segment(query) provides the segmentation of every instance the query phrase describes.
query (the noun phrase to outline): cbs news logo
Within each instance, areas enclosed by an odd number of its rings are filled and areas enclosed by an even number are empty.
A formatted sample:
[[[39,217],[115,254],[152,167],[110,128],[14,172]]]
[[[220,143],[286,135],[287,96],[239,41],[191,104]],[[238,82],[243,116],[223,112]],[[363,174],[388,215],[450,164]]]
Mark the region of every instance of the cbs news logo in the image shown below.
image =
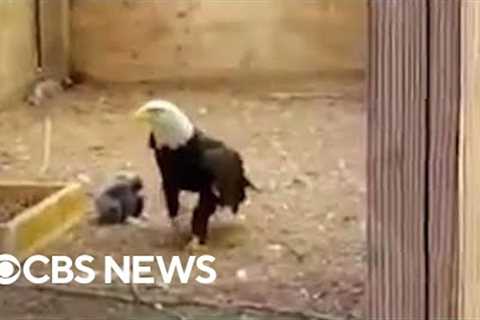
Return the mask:
[[[210,265],[215,261],[215,257],[208,255],[190,256],[185,262],[178,256],[173,256],[168,263],[162,256],[124,256],[121,263],[117,263],[112,256],[104,256],[104,284],[111,284],[114,278],[120,279],[123,283],[152,284],[156,282],[152,272],[155,266],[164,284],[170,284],[176,276],[183,285],[189,283],[192,277],[192,273],[196,268],[199,272],[193,278],[195,282],[202,284],[211,284],[217,279],[217,271]],[[32,284],[44,284],[49,282],[53,284],[67,284],[73,282],[80,284],[90,284],[96,279],[97,271],[89,265],[94,261],[94,257],[87,255],[82,255],[73,259],[67,256],[53,256],[49,258],[42,255],[35,255],[28,258],[22,263],[15,257],[9,254],[0,254],[0,285],[10,285],[14,283],[22,276]],[[51,275],[46,274],[39,276],[32,273],[32,265],[36,264],[51,265]]]

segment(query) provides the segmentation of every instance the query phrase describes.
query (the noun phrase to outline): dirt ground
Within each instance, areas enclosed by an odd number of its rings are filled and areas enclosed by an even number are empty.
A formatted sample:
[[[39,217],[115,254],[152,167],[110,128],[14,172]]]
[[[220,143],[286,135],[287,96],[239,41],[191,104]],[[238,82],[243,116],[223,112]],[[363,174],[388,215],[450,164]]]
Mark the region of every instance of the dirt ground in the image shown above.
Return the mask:
[[[180,105],[198,126],[239,150],[244,157],[249,177],[262,189],[262,193],[249,193],[249,202],[233,220],[226,214],[212,220],[208,253],[216,257],[215,266],[219,277],[213,285],[176,284],[169,288],[186,296],[196,296],[214,300],[218,298],[261,303],[360,319],[363,309],[365,268],[365,114],[362,104],[363,86],[359,81],[347,81],[343,84],[310,79],[309,81],[245,86],[217,86],[211,90],[149,84],[127,85],[79,85],[39,107],[23,105],[16,108],[0,109],[0,179],[71,180],[92,180],[87,186],[89,191],[95,190],[103,180],[119,169],[136,170],[145,179],[148,199],[147,211],[151,218],[149,224],[101,227],[86,221],[41,253],[52,254],[105,256],[142,255],[185,256],[184,241],[177,238],[168,224],[156,168],[146,140],[147,130],[132,120],[131,114],[142,102],[153,97],[169,99]],[[70,319],[77,318],[100,319],[170,319],[162,312],[139,306],[102,299],[80,298],[18,286],[0,289],[0,312],[3,319]],[[51,163],[46,176],[38,176],[42,161],[43,125],[46,114],[51,117],[53,124]],[[313,97],[288,99],[269,97],[270,92],[314,91],[319,94]],[[187,195],[184,199],[182,222],[185,237],[189,229],[190,208],[194,205],[193,198]],[[186,314],[197,314],[196,319],[214,319],[213,310],[184,310]],[[265,319],[280,319],[266,314]],[[243,315],[242,319],[254,319]]]

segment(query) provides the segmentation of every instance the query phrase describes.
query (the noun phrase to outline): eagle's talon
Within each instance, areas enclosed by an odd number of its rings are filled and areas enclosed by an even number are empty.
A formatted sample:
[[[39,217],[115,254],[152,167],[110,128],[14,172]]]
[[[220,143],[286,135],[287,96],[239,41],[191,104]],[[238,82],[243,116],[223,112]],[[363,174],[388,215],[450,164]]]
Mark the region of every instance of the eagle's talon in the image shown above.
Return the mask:
[[[144,221],[150,221],[151,217],[149,213],[145,212],[143,212],[138,218],[139,220]]]
[[[199,238],[195,236],[193,236],[193,237],[187,245],[186,248],[187,251],[191,254],[206,252],[208,249],[208,247],[204,244],[202,244]]]
[[[175,233],[179,234],[181,229],[180,226],[180,224],[177,218],[171,218],[170,220],[170,224],[173,229],[174,229]]]
[[[239,223],[245,223],[246,219],[246,216],[243,214],[236,214],[235,217],[236,222]]]
[[[148,222],[149,221],[144,221],[140,219],[131,217],[127,217],[126,221],[125,219],[125,224],[127,224],[136,227],[145,229],[149,227]]]

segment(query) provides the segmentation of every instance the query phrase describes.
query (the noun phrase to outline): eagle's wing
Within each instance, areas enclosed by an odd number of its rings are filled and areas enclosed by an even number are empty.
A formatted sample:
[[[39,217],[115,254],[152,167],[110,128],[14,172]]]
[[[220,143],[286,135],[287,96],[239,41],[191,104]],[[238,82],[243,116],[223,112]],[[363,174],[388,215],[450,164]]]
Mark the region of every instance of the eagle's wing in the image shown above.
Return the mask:
[[[240,203],[245,199],[245,189],[249,184],[248,180],[245,178],[242,159],[238,153],[223,146],[221,147],[206,149],[203,154],[203,167],[209,172],[213,178],[213,187],[215,188],[213,191],[219,199],[220,205],[232,207],[232,211],[236,212]]]

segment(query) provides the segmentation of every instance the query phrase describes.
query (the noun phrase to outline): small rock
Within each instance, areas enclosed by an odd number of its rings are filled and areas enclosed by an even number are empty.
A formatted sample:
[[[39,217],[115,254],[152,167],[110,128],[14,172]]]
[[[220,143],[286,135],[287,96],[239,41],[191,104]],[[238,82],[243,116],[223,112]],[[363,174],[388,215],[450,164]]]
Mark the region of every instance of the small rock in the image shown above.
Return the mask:
[[[272,244],[268,246],[268,250],[274,251],[278,251],[277,252],[282,250],[283,248],[283,246],[279,244]]]
[[[185,18],[188,14],[188,12],[184,10],[180,10],[182,11],[178,11],[177,14],[177,18],[181,19]]]
[[[144,223],[146,222],[139,219],[131,217],[127,217],[127,218],[126,222],[131,225],[142,229],[148,228],[148,224]]]
[[[325,232],[326,230],[326,229],[324,225],[321,224],[317,226],[317,229],[321,232]]]
[[[338,167],[342,170],[346,169],[346,161],[343,159],[339,159],[338,163]]]
[[[300,295],[305,299],[310,299],[311,295],[310,297],[310,294],[306,288],[301,288],[300,291]]]
[[[354,221],[358,218],[355,216],[344,216],[342,219],[343,221],[347,223],[353,221]]]
[[[305,187],[309,187],[311,186],[311,182],[305,177],[300,176],[293,178],[293,180],[286,186],[288,187],[292,187],[296,185],[299,186]]]
[[[363,287],[357,286],[355,286],[351,288],[351,292],[356,295],[362,294],[364,291]]]
[[[204,107],[203,107],[201,108],[200,108],[198,112],[199,114],[199,115],[203,116],[208,114],[208,109]]]
[[[316,293],[312,296],[314,300],[318,300],[324,298],[327,294],[327,292],[325,291],[321,291]]]
[[[90,177],[86,174],[82,173],[79,174],[75,177],[80,181],[85,184],[90,184],[92,181]]]
[[[314,170],[308,170],[303,173],[307,176],[312,177],[317,177],[319,176],[319,172]]]
[[[335,217],[335,213],[331,211],[327,213],[326,219],[329,220],[333,220]]]
[[[88,147],[89,150],[96,151],[103,151],[105,148],[105,146],[101,145],[92,145]]]
[[[238,214],[237,217],[237,219],[241,221],[245,221],[246,219],[246,215],[242,214]]]
[[[237,269],[236,276],[237,278],[242,281],[247,281],[248,277],[247,273],[245,269],[239,269],[238,271]]]
[[[97,101],[99,105],[100,104],[105,105],[107,102],[107,98],[104,96],[100,96],[102,97],[99,97]]]

